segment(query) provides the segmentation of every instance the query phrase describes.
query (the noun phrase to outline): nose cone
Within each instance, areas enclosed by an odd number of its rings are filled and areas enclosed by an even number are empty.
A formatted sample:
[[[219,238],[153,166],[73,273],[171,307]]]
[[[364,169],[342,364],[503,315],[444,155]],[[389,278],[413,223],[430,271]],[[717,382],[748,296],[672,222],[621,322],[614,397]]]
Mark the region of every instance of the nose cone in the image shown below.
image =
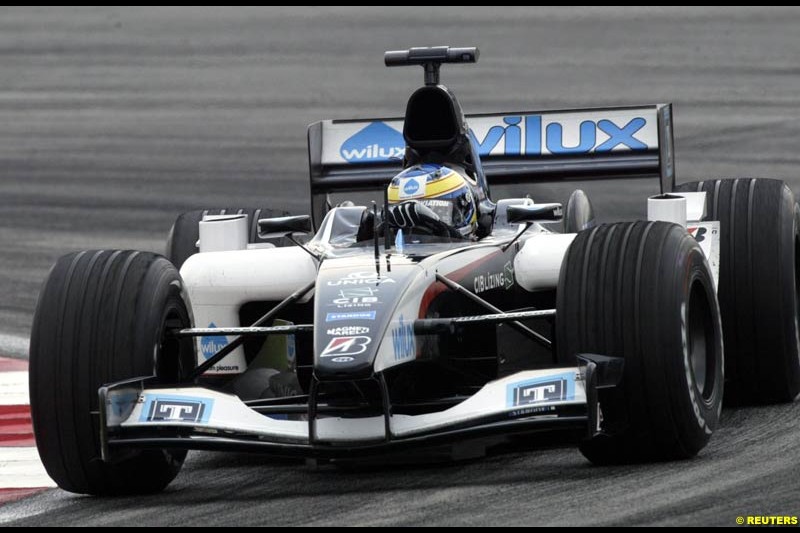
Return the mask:
[[[373,373],[375,358],[391,317],[416,269],[414,265],[393,265],[391,273],[382,268],[380,275],[376,270],[373,258],[365,258],[361,261],[345,260],[332,260],[324,262],[317,281],[315,301],[315,353],[314,368],[315,376],[321,380],[347,380],[369,378]]]

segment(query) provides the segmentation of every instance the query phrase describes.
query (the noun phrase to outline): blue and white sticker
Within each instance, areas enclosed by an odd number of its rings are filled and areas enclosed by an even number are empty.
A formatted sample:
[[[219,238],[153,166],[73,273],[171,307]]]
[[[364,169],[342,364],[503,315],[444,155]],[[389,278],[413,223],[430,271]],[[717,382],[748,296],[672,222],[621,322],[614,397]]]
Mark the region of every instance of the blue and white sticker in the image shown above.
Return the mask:
[[[140,422],[160,422],[206,424],[210,419],[213,408],[214,399],[185,396],[169,395],[146,394],[144,405],[141,412]]]
[[[326,322],[332,322],[356,320],[375,320],[376,316],[376,311],[363,311],[359,312],[355,312],[327,313],[326,318]]]
[[[109,420],[109,425],[116,425],[129,417],[136,405],[139,397],[139,390],[126,390],[116,390],[109,393],[107,402],[107,416]]]
[[[393,350],[395,361],[399,361],[416,357],[416,340],[413,325],[413,321],[404,321],[403,315],[401,315],[397,326],[391,330],[392,342]]]
[[[398,229],[395,239],[395,247],[398,253],[402,254],[404,253],[405,243],[404,235],[402,229]]]
[[[399,199],[411,199],[424,197],[426,192],[427,176],[417,176],[411,177],[401,178],[398,183],[399,189]]]
[[[383,122],[377,121],[369,124],[344,141],[339,150],[341,156],[347,163],[370,163],[402,158],[405,152],[405,144],[402,133]]]
[[[507,407],[518,407],[553,402],[575,400],[575,375],[571,372],[563,373],[535,378],[507,385]]]
[[[200,341],[201,353],[206,360],[210,359],[211,357],[228,344],[228,340],[226,336],[203,336]],[[213,322],[208,325],[208,328],[215,328],[217,327]]]

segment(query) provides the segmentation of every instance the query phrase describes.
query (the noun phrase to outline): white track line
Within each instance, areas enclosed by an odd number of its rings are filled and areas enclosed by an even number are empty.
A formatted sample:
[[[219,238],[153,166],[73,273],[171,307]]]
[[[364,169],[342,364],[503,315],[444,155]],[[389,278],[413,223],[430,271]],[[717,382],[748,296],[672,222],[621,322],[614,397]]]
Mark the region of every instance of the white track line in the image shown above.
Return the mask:
[[[0,405],[29,405],[28,380],[28,371],[13,371],[11,372],[0,372]]]
[[[47,474],[41,462],[35,446],[13,446],[3,447],[0,441],[0,502],[5,501],[2,494],[3,490],[55,487],[54,483]],[[16,370],[7,372],[0,372],[0,406],[18,406],[25,407],[29,406],[28,378],[28,372],[24,370]],[[0,425],[0,432],[7,431],[20,431],[18,423],[11,419],[10,426]],[[0,336],[0,343],[7,342],[10,336]],[[18,349],[24,344],[18,340],[14,341]],[[22,426],[24,430],[25,423],[23,418]],[[24,347],[27,351],[27,340]],[[13,428],[17,423],[17,429],[8,429]],[[12,362],[14,366],[18,368],[17,364]]]
[[[35,447],[10,447],[6,448],[0,447],[0,488],[10,489],[15,488],[33,488],[52,487],[56,486],[47,474],[39,458],[38,452]]]

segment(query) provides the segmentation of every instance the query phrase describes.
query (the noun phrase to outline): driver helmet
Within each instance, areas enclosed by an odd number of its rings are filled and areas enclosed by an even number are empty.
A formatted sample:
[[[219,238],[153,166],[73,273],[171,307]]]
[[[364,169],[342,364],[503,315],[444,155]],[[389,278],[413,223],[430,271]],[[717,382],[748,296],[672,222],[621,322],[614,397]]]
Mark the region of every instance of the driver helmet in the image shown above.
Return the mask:
[[[391,205],[409,201],[417,201],[435,212],[442,222],[464,238],[470,238],[476,233],[478,216],[476,202],[470,179],[450,167],[434,164],[419,164],[406,169],[392,179],[388,191],[388,200]]]

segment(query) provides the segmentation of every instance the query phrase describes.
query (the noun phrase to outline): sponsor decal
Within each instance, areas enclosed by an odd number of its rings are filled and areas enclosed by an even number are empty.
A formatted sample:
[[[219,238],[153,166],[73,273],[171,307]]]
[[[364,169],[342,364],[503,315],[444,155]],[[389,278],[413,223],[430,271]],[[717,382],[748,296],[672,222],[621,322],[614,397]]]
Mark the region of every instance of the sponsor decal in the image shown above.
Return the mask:
[[[421,188],[420,183],[415,179],[411,178],[403,181],[405,182],[402,188],[404,194],[409,195],[413,195],[418,192]]]
[[[481,156],[531,156],[600,153],[618,150],[645,150],[651,147],[648,142],[655,142],[652,131],[655,126],[655,117],[647,118],[630,113],[623,117],[610,115],[601,119],[583,113],[586,119],[580,120],[581,113],[568,117],[549,115],[514,115],[486,118],[473,118],[470,122],[473,126],[470,132]],[[339,154],[343,160],[349,163],[366,163],[383,162],[404,157],[405,143],[401,132],[383,122],[372,122],[351,136],[340,145]],[[400,195],[406,193],[401,184]]]
[[[319,356],[322,357],[352,356],[364,353],[371,342],[371,338],[366,336],[345,336],[332,338],[326,347]]]
[[[350,321],[363,320],[376,320],[376,311],[359,311],[357,312],[338,312],[327,313],[326,318],[326,322]]]
[[[404,253],[405,241],[403,231],[402,229],[398,229],[395,239],[395,246],[397,253],[402,254]]]
[[[413,358],[416,356],[416,350],[415,337],[413,329],[413,322],[404,322],[402,314],[399,319],[399,325],[391,331],[393,349],[395,361]]]
[[[370,307],[374,304],[380,303],[377,297],[378,289],[370,286],[360,286],[356,287],[344,288],[339,291],[339,298],[333,299],[332,304],[340,308]]]
[[[109,413],[117,420],[121,422],[130,415],[139,398],[139,391],[131,391],[119,390],[111,393],[108,398],[109,406]]]
[[[585,120],[579,123],[578,131],[565,136],[565,125],[555,121],[545,124],[541,115],[518,116],[503,116],[502,125],[490,126],[483,136],[478,136],[475,132],[471,131],[479,148],[479,154],[483,156],[491,154],[511,156],[552,154],[556,155],[569,154],[583,154],[593,152],[608,152],[615,149],[644,150],[648,148],[647,144],[635,136],[648,124],[644,117],[636,117],[623,124],[606,119],[596,120]],[[502,141],[502,152],[497,150]]]
[[[693,223],[686,228],[689,234],[693,236],[700,246],[710,266],[715,283],[718,283],[719,278],[720,234],[720,223],[717,221],[709,221],[711,222]]]
[[[419,176],[415,177],[402,178],[399,183],[399,199],[411,199],[425,196],[426,190],[427,176]]]
[[[695,239],[698,243],[702,243],[706,238],[706,234],[708,233],[708,229],[704,227],[700,227],[694,226],[696,227],[688,227],[687,230]]]
[[[575,377],[573,373],[565,373],[551,376],[545,376],[507,385],[507,407],[517,407],[549,402],[571,400],[575,398]]]
[[[211,370],[214,372],[238,372],[239,370],[239,366],[237,365],[214,365]]]
[[[331,305],[334,305],[339,308],[368,308],[375,304],[379,303],[378,297],[365,297],[363,298],[337,298],[333,300]]]
[[[339,296],[342,298],[351,298],[366,297],[375,296],[379,291],[379,289],[372,287],[366,286],[368,287],[355,287],[340,289],[339,292]]]
[[[451,201],[443,200],[427,199],[422,201],[425,206],[433,208],[436,207],[441,207],[450,208],[452,205]]]
[[[502,272],[489,272],[476,276],[473,281],[473,291],[477,294],[495,289],[501,289],[510,290],[514,285],[514,273],[513,264],[509,261],[504,266]]]
[[[349,163],[367,163],[402,158],[405,152],[405,144],[402,133],[382,122],[378,121],[371,123],[343,142],[340,149],[340,156]]]
[[[507,291],[512,288],[514,284],[514,272],[513,263],[510,261],[504,265],[504,287]]]
[[[337,363],[346,363],[353,362],[355,358],[351,357],[335,357],[331,359],[332,362]]]
[[[209,420],[214,403],[213,399],[179,396],[163,396],[147,394],[140,421],[145,422],[172,422],[205,424]]]
[[[201,353],[206,360],[209,359],[217,352],[228,344],[228,339],[224,336],[203,336],[200,341],[201,349]],[[215,328],[217,327],[213,322],[208,325],[208,328]],[[216,366],[214,370],[218,370]]]
[[[327,334],[333,336],[345,336],[362,335],[367,334],[371,331],[369,327],[354,326],[345,326],[343,327],[330,328],[327,330]]]
[[[377,285],[388,283],[397,283],[394,279],[384,276],[380,276],[374,271],[366,271],[362,272],[350,272],[345,277],[335,280],[326,282],[328,286],[342,286]]]

